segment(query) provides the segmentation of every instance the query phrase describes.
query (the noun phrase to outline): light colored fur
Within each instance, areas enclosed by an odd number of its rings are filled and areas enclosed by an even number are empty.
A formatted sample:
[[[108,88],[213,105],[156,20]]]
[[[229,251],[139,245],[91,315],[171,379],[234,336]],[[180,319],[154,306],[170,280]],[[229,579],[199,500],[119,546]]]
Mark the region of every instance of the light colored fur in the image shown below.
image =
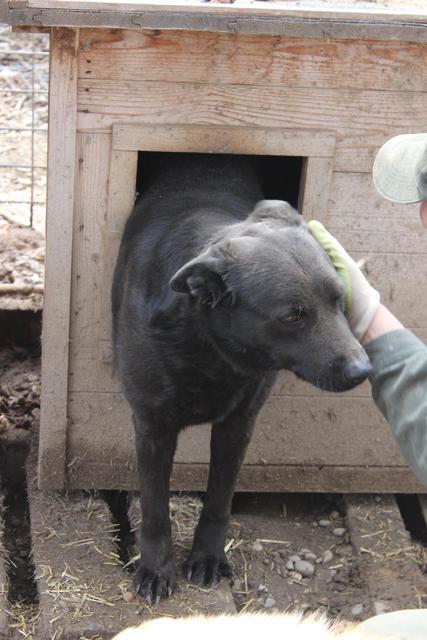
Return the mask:
[[[323,616],[304,616],[298,613],[282,614],[252,613],[254,614],[207,616],[197,616],[185,618],[159,618],[145,622],[138,627],[131,627],[119,633],[113,640],[255,640],[393,640],[388,636],[380,636],[358,629],[357,625],[351,625],[339,623],[331,625]]]

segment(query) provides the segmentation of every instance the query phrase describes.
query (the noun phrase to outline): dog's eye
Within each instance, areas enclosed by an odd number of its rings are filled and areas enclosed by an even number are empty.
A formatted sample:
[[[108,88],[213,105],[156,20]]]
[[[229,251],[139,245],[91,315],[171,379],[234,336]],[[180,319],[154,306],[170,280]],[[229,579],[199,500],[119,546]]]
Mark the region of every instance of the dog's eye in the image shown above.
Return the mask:
[[[304,318],[304,314],[303,309],[299,308],[294,310],[290,313],[285,315],[285,314],[279,317],[279,321],[283,324],[290,326],[299,324]]]

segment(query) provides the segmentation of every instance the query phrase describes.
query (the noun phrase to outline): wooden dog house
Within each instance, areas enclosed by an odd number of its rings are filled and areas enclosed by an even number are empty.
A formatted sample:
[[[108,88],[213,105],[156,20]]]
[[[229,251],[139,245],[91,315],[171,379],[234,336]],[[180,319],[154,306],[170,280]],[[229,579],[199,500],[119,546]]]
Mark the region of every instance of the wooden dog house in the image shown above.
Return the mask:
[[[366,257],[370,280],[380,289],[384,302],[422,339],[427,339],[427,244],[414,207],[393,205],[377,196],[371,181],[372,160],[381,143],[394,134],[427,130],[427,9],[415,9],[416,2],[387,2],[387,9],[378,2],[271,2],[237,0],[231,4],[185,0],[178,2],[153,0],[8,0],[2,7],[10,24],[35,29],[50,28],[51,42],[46,290],[43,327],[42,406],[40,444],[40,485],[45,488],[133,488],[136,480],[132,425],[128,408],[119,391],[112,371],[109,300],[111,277],[123,225],[134,203],[139,152],[160,151],[233,153],[304,158],[299,200],[302,216],[322,220],[356,258]],[[409,492],[422,490],[397,450],[388,427],[373,403],[368,383],[343,395],[323,393],[283,372],[263,410],[238,484],[241,490],[272,491],[386,491]],[[173,488],[204,489],[209,455],[209,429],[193,427],[182,434],[174,468]]]

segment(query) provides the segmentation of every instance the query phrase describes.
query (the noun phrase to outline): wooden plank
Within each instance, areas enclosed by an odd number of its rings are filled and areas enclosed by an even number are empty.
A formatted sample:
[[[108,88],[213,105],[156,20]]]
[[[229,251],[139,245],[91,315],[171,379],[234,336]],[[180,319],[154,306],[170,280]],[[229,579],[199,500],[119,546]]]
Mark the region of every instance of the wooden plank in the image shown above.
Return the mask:
[[[115,123],[160,125],[171,124],[184,125],[245,126],[275,128],[324,130],[335,135],[337,140],[334,167],[335,171],[371,172],[373,155],[388,137],[401,133],[427,130],[427,92],[342,90],[332,89],[270,87],[267,93],[264,87],[250,86],[147,82],[140,83],[80,80],[78,95],[78,129],[83,130],[95,130],[106,131]],[[363,154],[358,154],[361,146],[364,150]]]
[[[303,166],[302,187],[299,200],[298,207],[306,221],[315,219],[326,223],[332,178],[333,170],[333,158],[329,157],[306,157]]]
[[[405,466],[390,430],[371,398],[351,398],[341,394],[334,397],[318,397],[314,402],[312,397],[284,397],[271,396],[259,415],[256,430],[246,457],[246,463],[254,465],[361,466]],[[124,467],[135,464],[132,423],[130,409],[122,396],[117,393],[70,392],[69,410],[72,427],[69,434],[67,451],[69,465],[75,466],[84,461],[120,462]],[[207,425],[188,428],[181,434],[175,459],[182,463],[208,463],[210,431]]]
[[[137,151],[119,151],[112,149],[109,172],[108,203],[107,216],[102,247],[102,259],[103,263],[101,292],[102,292],[100,325],[100,351],[103,362],[112,362],[112,349],[108,345],[108,351],[105,350],[106,346],[105,341],[111,340],[111,289],[114,270],[120,245],[121,238],[124,226],[135,203],[138,156]]]
[[[73,317],[72,338],[70,349],[70,389],[77,391],[114,391],[118,388],[111,369],[111,346],[108,337],[109,318],[102,319],[100,308],[94,306],[92,298],[88,299],[85,292],[92,290],[101,291],[103,287],[108,297],[110,284],[103,278],[99,263],[94,263],[90,258],[80,254],[76,259],[76,272],[80,275],[78,288],[73,289],[73,305],[79,313]],[[350,251],[356,260],[365,259],[370,282],[380,291],[382,300],[405,325],[427,342],[427,307],[422,301],[427,299],[427,260],[419,253],[383,253],[370,251],[370,241],[364,236],[367,250],[354,251],[353,247],[357,244],[359,248],[363,247],[363,240],[359,237],[352,238],[351,230],[344,233],[332,225],[331,229]],[[286,383],[279,380],[276,393],[283,396],[295,394],[310,396],[319,394],[315,389],[303,383],[293,381],[293,377],[289,375],[283,379]],[[350,393],[356,396],[370,396],[369,387],[355,389]],[[115,239],[118,247],[119,235]]]
[[[70,389],[75,383],[75,375],[79,376],[77,362],[86,361],[87,344],[91,345],[93,361],[87,371],[96,376],[100,359],[99,342],[105,322],[109,328],[111,321],[111,312],[104,318],[103,311],[103,304],[107,304],[108,311],[111,283],[105,292],[103,288],[104,280],[103,271],[104,267],[106,223],[107,212],[111,147],[111,134],[83,134],[79,133],[77,139],[78,172],[76,178],[75,201],[75,217],[73,230],[74,244],[71,300],[72,310],[72,322],[70,332],[70,346],[69,379]],[[106,384],[111,385],[112,373],[110,369]]]
[[[150,81],[270,86],[362,89],[424,91],[427,84],[427,50],[423,45],[403,42],[353,41],[336,39],[311,38],[268,37],[254,35],[190,32],[113,30],[83,29],[80,36],[79,63],[79,78],[84,79],[139,82]]]
[[[335,136],[325,131],[297,129],[232,126],[223,127],[196,125],[173,125],[138,124],[113,124],[113,149],[120,150],[202,153],[221,153],[281,156],[315,156],[331,158],[334,152]]]
[[[38,24],[42,26],[106,26],[122,28],[181,29],[187,30],[256,33],[275,35],[290,35],[317,36],[329,38],[342,37],[359,39],[372,37],[397,40],[426,41],[425,8],[414,9],[413,5],[391,8],[385,5],[353,4],[346,6],[341,5],[277,2],[271,3],[237,0],[232,4],[206,4],[201,1],[181,3],[140,1],[136,2],[85,2],[57,0],[9,0],[10,13],[8,18],[11,24]]]
[[[404,467],[387,466],[383,467],[321,466],[287,465],[244,465],[241,470],[237,484],[237,491],[263,492],[358,493],[421,493],[427,490],[415,478],[411,471]],[[136,470],[119,463],[108,463],[96,461],[86,461],[82,458],[77,461],[76,473],[70,480],[70,485],[74,488],[97,488],[134,490],[138,487]],[[207,486],[208,464],[186,464],[178,463],[174,465],[171,484],[171,491],[205,491]]]
[[[47,220],[44,311],[42,335],[43,356],[42,363],[41,420],[39,470],[39,485],[44,488],[62,488],[64,483],[65,452],[67,423],[67,396],[72,240],[74,191],[77,65],[78,31],[69,29],[54,29],[51,36],[50,94],[48,147],[49,151],[48,171]]]

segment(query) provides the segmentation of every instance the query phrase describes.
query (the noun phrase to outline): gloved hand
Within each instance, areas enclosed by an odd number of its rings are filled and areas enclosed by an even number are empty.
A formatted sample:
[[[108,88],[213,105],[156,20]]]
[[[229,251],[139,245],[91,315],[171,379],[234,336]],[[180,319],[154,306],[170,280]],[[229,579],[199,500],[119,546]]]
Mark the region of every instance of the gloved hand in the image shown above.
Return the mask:
[[[325,228],[319,221],[313,220],[307,223],[309,230],[330,258],[337,272],[343,280],[345,289],[345,312],[350,328],[357,339],[360,341],[370,325],[380,305],[380,293],[371,286],[355,262],[336,239]]]

